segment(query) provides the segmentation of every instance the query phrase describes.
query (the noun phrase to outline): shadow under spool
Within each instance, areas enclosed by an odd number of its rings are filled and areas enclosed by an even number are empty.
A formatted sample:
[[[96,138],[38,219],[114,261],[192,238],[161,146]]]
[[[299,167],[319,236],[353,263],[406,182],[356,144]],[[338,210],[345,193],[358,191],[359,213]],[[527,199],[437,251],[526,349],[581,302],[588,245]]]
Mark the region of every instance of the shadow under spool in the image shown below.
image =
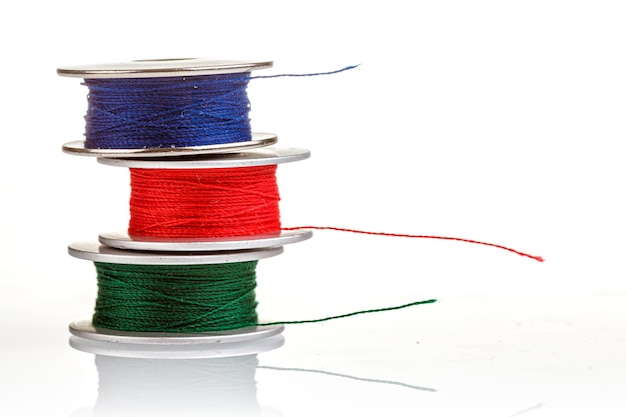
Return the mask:
[[[256,373],[258,362],[257,355],[203,359],[183,359],[179,360],[123,358],[97,355],[95,359],[99,380],[98,397],[94,407],[94,415],[125,415],[129,416],[144,415],[235,415],[261,415],[261,408],[257,400]]]
[[[259,404],[257,399],[256,372],[258,365],[258,354],[279,348],[285,342],[282,334],[272,337],[246,342],[205,345],[171,346],[165,345],[142,346],[129,344],[93,341],[72,336],[69,341],[71,346],[78,351],[94,354],[98,377],[98,397],[89,414],[96,416],[138,416],[142,415],[159,416],[182,415],[190,416],[223,415],[267,415],[268,408]]]

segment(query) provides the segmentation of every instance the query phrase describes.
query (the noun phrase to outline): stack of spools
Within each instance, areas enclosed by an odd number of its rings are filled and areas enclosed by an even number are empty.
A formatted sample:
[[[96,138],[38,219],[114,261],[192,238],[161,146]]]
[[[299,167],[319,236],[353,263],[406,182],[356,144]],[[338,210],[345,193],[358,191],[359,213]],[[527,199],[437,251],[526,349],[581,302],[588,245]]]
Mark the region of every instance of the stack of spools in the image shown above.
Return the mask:
[[[129,168],[131,188],[128,233],[101,233],[97,241],[72,243],[69,247],[70,256],[94,262],[98,281],[98,295],[92,320],[72,322],[69,329],[75,336],[92,341],[162,345],[232,342],[243,342],[272,336],[282,332],[282,325],[263,326],[257,319],[255,291],[257,261],[282,253],[282,246],[311,238],[311,231],[282,231],[278,206],[279,196],[276,178],[276,165],[306,159],[311,154],[304,149],[272,147],[277,141],[276,135],[250,132],[249,106],[246,90],[251,71],[271,67],[271,62],[216,61],[196,59],[175,59],[58,68],[58,75],[83,78],[89,90],[85,140],[66,143],[62,149],[68,154],[94,156],[101,164]]]

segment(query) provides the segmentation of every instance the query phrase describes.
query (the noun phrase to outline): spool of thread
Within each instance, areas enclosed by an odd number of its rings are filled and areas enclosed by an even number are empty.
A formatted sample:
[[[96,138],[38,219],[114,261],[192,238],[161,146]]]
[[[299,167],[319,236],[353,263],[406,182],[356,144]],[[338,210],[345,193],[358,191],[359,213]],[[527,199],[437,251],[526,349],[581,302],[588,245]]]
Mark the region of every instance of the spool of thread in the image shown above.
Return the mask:
[[[70,325],[70,330],[77,336],[93,340],[124,343],[130,343],[144,337],[146,343],[186,344],[203,342],[212,343],[228,341],[234,342],[272,336],[282,331],[282,326],[266,326],[257,329],[256,297],[255,293],[257,260],[282,254],[282,247],[251,251],[221,252],[198,252],[191,254],[125,251],[91,242],[77,242],[69,246],[69,253],[76,258],[93,261],[98,274],[98,296],[92,321],[75,322]]]
[[[316,323],[370,313],[396,310],[418,305],[434,303],[434,299],[413,302],[396,306],[357,311],[339,315],[306,320],[284,321],[261,323],[256,322],[256,303],[252,292],[255,286],[253,272],[254,263],[248,262],[281,254],[283,247],[249,251],[219,252],[196,252],[189,254],[170,252],[147,252],[120,250],[92,242],[77,242],[69,246],[69,254],[80,259],[93,261],[98,271],[99,293],[94,321],[79,321],[71,323],[70,330],[75,336],[95,341],[123,343],[184,345],[202,343],[240,342],[274,336],[282,331],[285,324]],[[226,267],[214,265],[235,262],[243,263],[231,267],[226,274]],[[237,281],[232,271],[237,271]],[[98,314],[99,307],[103,309],[102,314]]]
[[[98,278],[98,296],[92,321],[73,322],[69,327],[73,334],[88,340],[119,343],[174,344],[233,342],[270,337],[282,331],[282,322],[258,327],[255,293],[257,259],[281,253],[282,245],[310,237],[311,231],[282,232],[278,207],[279,196],[275,173],[277,164],[308,158],[310,152],[297,149],[266,149],[250,152],[244,147],[235,146],[227,149],[238,153],[210,156],[215,151],[225,151],[221,145],[251,141],[246,90],[250,68],[264,64],[226,65],[185,61],[182,67],[175,61],[153,61],[108,67],[72,68],[59,69],[59,75],[82,76],[89,89],[85,143],[64,145],[66,152],[98,156],[101,163],[129,167],[132,187],[128,241],[138,238],[139,246],[129,248],[148,251],[128,251],[114,238],[104,245],[76,244],[70,246],[70,255],[94,261]],[[190,239],[199,244],[191,254],[183,254]],[[183,158],[173,158],[172,149],[180,150]],[[253,147],[267,145],[271,135],[266,141]],[[238,251],[225,254],[229,248]],[[169,158],[151,158],[165,155]]]
[[[116,157],[133,155],[152,156],[175,154],[183,149],[186,154],[220,152],[267,145],[277,142],[274,135],[260,134],[255,136],[251,130],[249,114],[250,106],[247,89],[251,71],[271,67],[272,61],[221,61],[197,59],[171,59],[167,60],[149,60],[124,63],[61,67],[56,70],[59,75],[84,78],[83,84],[88,87],[88,106],[85,118],[85,142],[68,142],[64,147],[64,151],[75,154]]]
[[[152,250],[232,250],[258,248],[282,245],[308,239],[313,233],[309,230],[285,231],[281,229],[279,202],[280,198],[276,175],[277,164],[302,160],[309,157],[309,151],[295,148],[266,148],[226,155],[206,155],[201,157],[160,159],[132,158],[119,159],[103,158],[97,160],[104,164],[129,168],[131,181],[130,217],[127,235],[112,233],[100,235],[101,243],[121,249]]]
[[[277,164],[305,159],[310,152],[299,149],[248,149],[275,143],[276,136],[264,135],[256,144],[250,131],[248,114],[249,104],[245,92],[250,72],[269,63],[247,63],[239,64],[174,60],[140,62],[110,66],[59,68],[59,75],[82,76],[90,90],[85,142],[65,144],[64,150],[70,153],[95,156],[104,164],[128,167],[131,173],[131,216],[127,237],[100,236],[101,245],[75,244],[70,246],[70,255],[93,261],[97,270],[99,291],[93,321],[73,322],[69,328],[74,335],[90,340],[119,343],[174,344],[236,342],[273,336],[287,323],[312,323],[371,312],[392,310],[436,301],[430,300],[414,302],[400,306],[361,311],[317,319],[259,324],[255,310],[256,260],[281,253],[283,244],[304,240],[312,235],[310,230],[286,230],[281,227],[278,206],[279,197],[275,173]]]

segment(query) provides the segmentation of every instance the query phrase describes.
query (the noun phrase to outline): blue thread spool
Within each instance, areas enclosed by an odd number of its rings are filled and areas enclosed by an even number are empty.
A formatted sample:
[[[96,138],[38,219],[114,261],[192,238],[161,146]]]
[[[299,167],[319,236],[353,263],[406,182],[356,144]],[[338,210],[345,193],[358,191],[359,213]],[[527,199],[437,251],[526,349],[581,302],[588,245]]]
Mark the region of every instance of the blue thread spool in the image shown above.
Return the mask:
[[[61,67],[57,69],[58,75],[83,78],[89,89],[88,108],[86,116],[85,140],[66,143],[63,148],[66,153],[104,157],[145,157],[232,152],[277,143],[276,135],[264,133],[252,133],[248,113],[250,107],[246,91],[250,71],[272,67],[272,61],[219,61],[200,59],[171,59],[167,60],[149,60],[124,63]]]

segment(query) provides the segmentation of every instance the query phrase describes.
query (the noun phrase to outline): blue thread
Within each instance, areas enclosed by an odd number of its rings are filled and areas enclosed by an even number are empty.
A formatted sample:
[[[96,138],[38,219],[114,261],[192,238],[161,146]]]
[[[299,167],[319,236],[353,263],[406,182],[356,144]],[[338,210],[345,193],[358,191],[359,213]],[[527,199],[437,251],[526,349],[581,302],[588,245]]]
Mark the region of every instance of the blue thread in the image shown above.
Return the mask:
[[[337,70],[326,72],[311,73],[299,74],[283,74],[263,76],[258,76],[250,77],[250,79],[266,79],[270,78],[291,77],[306,77],[326,75],[330,75],[339,73],[356,68],[360,65],[353,65],[351,66],[347,66],[343,68]]]
[[[232,75],[222,75],[185,77],[117,79],[85,79],[84,83],[89,89],[85,136],[85,147],[93,149],[123,149],[166,148],[198,146],[249,141],[251,137],[249,113],[250,105],[246,90],[249,78],[240,74]]]
[[[329,72],[302,74],[283,74],[251,77],[249,73],[228,74],[205,76],[149,78],[85,79],[83,83],[89,88],[85,135],[85,147],[91,149],[139,149],[172,148],[212,145],[250,141],[252,137],[249,114],[250,104],[246,91],[249,80],[285,77],[304,77],[335,74],[358,67],[358,64]]]

